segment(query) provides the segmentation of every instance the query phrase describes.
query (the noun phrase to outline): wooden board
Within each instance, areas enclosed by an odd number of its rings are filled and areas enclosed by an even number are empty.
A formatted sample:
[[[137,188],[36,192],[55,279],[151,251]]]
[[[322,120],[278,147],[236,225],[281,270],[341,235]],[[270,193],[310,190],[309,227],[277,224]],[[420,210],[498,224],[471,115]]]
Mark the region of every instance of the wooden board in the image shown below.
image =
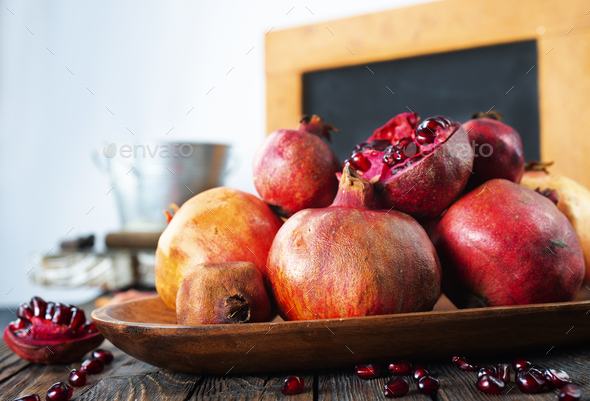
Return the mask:
[[[282,371],[349,366],[365,362],[386,361],[392,358],[446,357],[458,353],[470,355],[536,349],[582,342],[590,338],[590,301],[447,311],[439,311],[353,318],[237,325],[177,326],[175,314],[165,306],[159,297],[151,297],[96,309],[92,314],[93,321],[104,336],[122,350],[140,360],[165,369],[202,374],[218,374],[252,372]]]
[[[538,61],[534,67],[538,69],[540,119],[541,159],[555,161],[554,173],[563,174],[590,188],[590,159],[586,156],[590,150],[590,141],[583,130],[578,129],[578,121],[590,105],[590,70],[588,66],[590,35],[590,19],[587,14],[589,6],[585,0],[571,0],[566,3],[560,0],[499,0],[495,1],[447,0],[423,4],[289,29],[270,32],[266,37],[267,113],[267,134],[279,128],[292,128],[294,120],[302,111],[301,75],[306,72],[451,51],[535,39],[538,43]],[[407,110],[393,110],[393,114]]]

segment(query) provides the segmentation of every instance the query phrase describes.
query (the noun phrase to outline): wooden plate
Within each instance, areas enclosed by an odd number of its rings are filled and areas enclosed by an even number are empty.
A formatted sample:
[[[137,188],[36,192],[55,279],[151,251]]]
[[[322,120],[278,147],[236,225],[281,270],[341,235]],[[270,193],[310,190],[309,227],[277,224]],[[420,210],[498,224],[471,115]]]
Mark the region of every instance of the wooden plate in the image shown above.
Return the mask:
[[[467,355],[515,351],[521,353],[528,349],[549,349],[553,346],[577,343],[590,339],[590,301],[462,310],[452,310],[325,320],[260,323],[237,325],[177,326],[175,314],[157,296],[104,307],[92,312],[92,319],[102,334],[116,346],[133,357],[153,365],[170,370],[206,374],[279,371],[350,366],[365,362],[385,362],[392,359],[428,357],[449,357],[454,354]]]

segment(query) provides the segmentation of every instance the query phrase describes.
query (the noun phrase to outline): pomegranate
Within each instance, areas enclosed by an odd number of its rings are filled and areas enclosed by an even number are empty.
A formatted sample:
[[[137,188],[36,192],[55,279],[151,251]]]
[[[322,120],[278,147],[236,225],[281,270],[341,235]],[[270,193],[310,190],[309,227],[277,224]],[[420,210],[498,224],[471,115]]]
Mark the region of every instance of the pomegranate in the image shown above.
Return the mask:
[[[355,366],[355,373],[360,379],[367,380],[378,378],[380,374],[380,366],[375,364],[361,364]]]
[[[496,111],[485,113],[477,113],[473,115],[472,119],[463,124],[463,128],[467,131],[471,143],[474,149],[473,173],[469,178],[466,188],[467,192],[492,179],[505,179],[517,183],[519,182],[524,172],[524,161],[523,150],[520,136],[516,130],[501,122],[502,114]]]
[[[567,384],[567,385],[563,387],[558,397],[558,400],[563,401],[576,401],[581,399],[582,393],[579,387],[576,386],[572,384]]]
[[[571,301],[579,291],[584,273],[584,261],[576,233],[567,219],[550,200],[536,192],[507,180],[497,179],[490,181],[464,196],[450,207],[433,229],[431,236],[443,266],[443,291],[458,308]]]
[[[402,376],[397,376],[388,381],[385,385],[384,392],[385,397],[390,398],[396,398],[401,397],[407,394],[409,390],[409,384],[406,378]]]
[[[511,375],[510,368],[508,364],[498,364],[496,368],[497,374],[496,372],[496,377],[501,380],[506,384],[509,384]]]
[[[586,268],[584,282],[590,282],[590,190],[570,179],[566,177],[548,173],[547,168],[553,163],[538,163],[532,162],[527,165],[521,184],[531,189],[536,190],[550,197],[556,203],[557,207],[569,220],[577,234],[583,251]]]
[[[495,366],[488,365],[488,366],[483,367],[478,370],[478,378],[483,376],[486,375],[493,376],[497,377],[498,372]]]
[[[529,368],[533,366],[531,362],[523,358],[518,358],[513,361],[513,367],[516,372],[518,372],[518,370],[526,368]]]
[[[528,369],[520,369],[516,374],[515,380],[517,385],[519,389],[522,393],[531,394],[538,393],[545,384],[545,380],[542,372],[534,368],[530,368]]]
[[[429,372],[424,368],[420,365],[416,365],[413,369],[413,375],[414,379],[418,382],[424,377],[429,376]]]
[[[397,375],[411,375],[412,373],[412,365],[409,361],[403,360],[399,361],[393,362],[389,364],[388,369],[392,374]]]
[[[467,371],[473,371],[471,372],[477,371],[478,367],[477,365],[468,359],[464,357],[460,356],[453,356],[452,361],[459,369]],[[495,373],[494,371],[493,376]]]
[[[422,227],[411,216],[395,211],[373,210],[373,186],[357,174],[352,167],[346,166],[340,182],[339,191],[333,205],[324,209],[308,209],[297,213],[288,220],[278,232],[269,253],[268,267],[273,273],[269,277],[280,314],[286,320],[321,319],[399,313],[431,310],[439,297],[440,273],[439,262],[434,249]]]
[[[256,266],[249,262],[226,262],[222,263],[205,263],[198,265],[184,277],[177,296],[177,320],[180,325],[189,325],[225,324],[268,321],[271,316],[271,304],[265,289],[262,275]]]
[[[80,387],[86,385],[87,381],[87,372],[82,370],[72,369],[68,377],[68,380],[71,385],[75,387]]]
[[[364,179],[375,183],[375,192],[381,202],[381,207],[387,209],[391,208],[409,214],[420,221],[427,221],[440,215],[462,191],[469,177],[473,162],[473,153],[468,140],[467,134],[460,124],[441,116],[427,118],[420,124],[416,113],[403,113],[394,117],[364,142],[355,146],[350,157],[343,163],[353,167]]]
[[[91,359],[86,359],[81,365],[80,370],[89,374],[96,374],[102,372],[104,369],[104,362],[101,360],[93,358],[89,358]]]
[[[418,385],[420,392],[426,395],[431,395],[438,391],[440,387],[440,381],[436,378],[432,376],[424,376],[419,380]]]
[[[501,393],[505,387],[505,383],[501,380],[491,375],[484,375],[479,377],[476,383],[476,387],[481,391],[485,393],[492,394],[496,394],[496,395]]]
[[[231,261],[243,261],[252,262],[261,272],[264,278],[267,274],[266,265],[267,254],[273,239],[282,223],[264,202],[252,195],[235,189],[220,187],[203,192],[188,200],[176,213],[159,239],[155,262],[156,289],[164,302],[171,310],[176,310],[176,297],[183,278],[195,265],[202,263],[211,263]]]
[[[546,387],[552,389],[557,388],[561,388],[568,384],[573,383],[568,373],[562,370],[549,369],[545,369],[543,373],[543,379],[544,377]]]
[[[330,130],[338,130],[331,125],[323,125],[321,117],[315,115],[311,117],[305,115],[300,117],[300,123],[296,130],[281,129],[273,132],[265,140],[254,156],[253,169],[255,187],[260,195],[281,216],[288,217],[303,209],[328,207],[332,202],[337,192],[338,184],[335,174],[341,170],[339,159],[331,149],[321,138],[330,139]]]
[[[80,359],[84,354],[101,344],[104,338],[98,331],[92,322],[86,320],[83,310],[74,306],[59,303],[47,302],[39,297],[33,297],[30,303],[24,303],[19,306],[17,313],[18,319],[10,323],[4,330],[3,338],[7,345],[20,357],[30,362],[46,364],[61,363],[69,363]]]
[[[284,395],[294,395],[302,393],[304,389],[304,380],[301,376],[290,375],[285,379],[281,388],[281,393]]]
[[[93,358],[101,360],[104,364],[110,364],[113,360],[114,359],[113,354],[109,351],[101,349],[96,349],[98,350],[93,351],[92,356]]]
[[[50,387],[48,391],[46,396],[46,400],[51,401],[65,401],[69,400],[72,396],[73,392],[73,388],[67,384],[62,382],[57,382]]]

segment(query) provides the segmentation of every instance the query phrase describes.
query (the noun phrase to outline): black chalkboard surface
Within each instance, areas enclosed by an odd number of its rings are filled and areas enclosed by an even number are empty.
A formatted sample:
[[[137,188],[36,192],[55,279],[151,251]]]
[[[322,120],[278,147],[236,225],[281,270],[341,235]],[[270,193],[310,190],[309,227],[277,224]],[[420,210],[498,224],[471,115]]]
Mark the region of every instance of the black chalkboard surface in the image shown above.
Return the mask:
[[[354,145],[364,140],[396,114],[410,110],[417,111],[422,118],[440,114],[461,122],[467,121],[475,111],[489,111],[492,107],[504,114],[503,122],[514,127],[521,134],[526,161],[540,160],[538,90],[537,77],[537,49],[535,41],[520,42],[369,64],[306,73],[303,77],[303,110],[305,114],[317,114],[324,117],[324,121],[336,125],[342,131],[333,135],[331,146],[342,161],[348,157]]]

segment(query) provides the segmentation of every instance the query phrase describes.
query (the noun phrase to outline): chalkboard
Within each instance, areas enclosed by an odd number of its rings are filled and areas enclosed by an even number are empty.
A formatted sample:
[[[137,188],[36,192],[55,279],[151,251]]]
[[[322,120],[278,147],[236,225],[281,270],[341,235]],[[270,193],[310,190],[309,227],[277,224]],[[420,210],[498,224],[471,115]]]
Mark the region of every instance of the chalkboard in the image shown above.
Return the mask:
[[[355,144],[364,140],[396,114],[410,110],[418,112],[422,119],[434,115],[444,115],[461,122],[467,121],[475,111],[486,112],[492,108],[504,114],[503,122],[515,128],[521,135],[526,161],[540,160],[538,90],[537,71],[537,49],[535,40],[513,43],[430,55],[306,73],[303,77],[303,109],[305,114],[317,114],[324,117],[324,121],[336,125],[342,131],[333,135],[332,147],[341,160],[347,158]]]

